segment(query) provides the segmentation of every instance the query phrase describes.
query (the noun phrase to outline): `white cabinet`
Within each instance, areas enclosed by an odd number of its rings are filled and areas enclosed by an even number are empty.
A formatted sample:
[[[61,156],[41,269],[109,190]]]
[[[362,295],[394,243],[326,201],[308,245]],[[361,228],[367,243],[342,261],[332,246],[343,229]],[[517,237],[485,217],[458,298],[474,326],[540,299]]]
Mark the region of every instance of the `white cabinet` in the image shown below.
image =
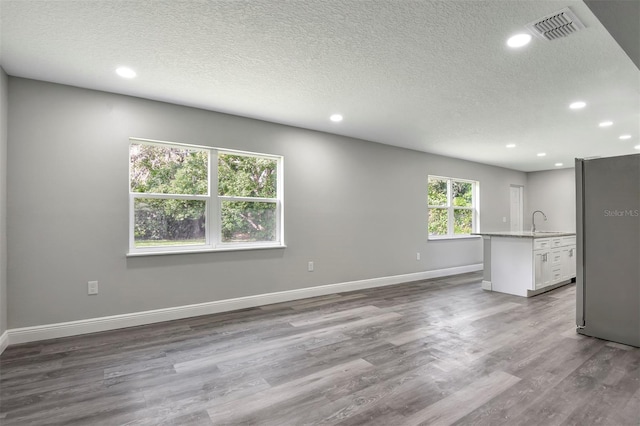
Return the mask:
[[[551,279],[551,265],[549,261],[549,256],[550,252],[547,250],[535,250],[534,253],[534,277],[533,282],[534,286],[532,290],[536,290],[544,287],[550,285]]]
[[[571,279],[576,276],[576,249],[575,245],[573,246],[568,246],[563,248],[562,255],[563,258],[562,263],[562,279]]]
[[[570,237],[534,239],[533,264],[534,262],[533,275],[533,288],[530,290],[536,290],[565,281],[570,280],[575,276],[576,271],[575,248],[575,237]]]

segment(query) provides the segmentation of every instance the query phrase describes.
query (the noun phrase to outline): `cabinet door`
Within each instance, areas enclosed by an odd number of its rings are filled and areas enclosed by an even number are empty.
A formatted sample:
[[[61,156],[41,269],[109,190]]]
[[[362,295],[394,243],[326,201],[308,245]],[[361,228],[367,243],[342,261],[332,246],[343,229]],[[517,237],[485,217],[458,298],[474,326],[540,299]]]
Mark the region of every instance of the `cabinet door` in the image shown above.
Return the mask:
[[[551,280],[551,272],[550,251],[534,251],[534,289],[539,289],[546,286],[550,284]]]
[[[562,259],[561,264],[562,280],[566,280],[569,279],[570,275],[571,252],[570,247],[563,247],[562,250]]]
[[[569,246],[563,247],[562,254],[562,280],[570,280],[576,276],[576,250],[575,246]]]
[[[574,246],[569,248],[569,278],[575,278],[576,276],[576,246]]]
[[[568,254],[566,259],[564,263],[566,266],[567,275],[567,279],[573,279],[576,275],[576,246],[569,246],[568,249]]]

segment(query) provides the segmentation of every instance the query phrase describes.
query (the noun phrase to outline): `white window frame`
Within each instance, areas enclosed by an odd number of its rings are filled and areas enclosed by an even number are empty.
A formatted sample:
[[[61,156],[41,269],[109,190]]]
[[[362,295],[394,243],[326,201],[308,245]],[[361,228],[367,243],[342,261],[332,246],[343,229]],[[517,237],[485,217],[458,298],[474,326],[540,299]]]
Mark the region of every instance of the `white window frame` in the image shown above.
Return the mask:
[[[428,175],[427,182],[427,187],[430,179],[447,180],[447,201],[446,205],[432,205],[428,199],[428,189],[427,192],[427,235],[429,240],[468,238],[476,236],[469,234],[454,234],[454,214],[455,210],[472,210],[472,233],[479,233],[479,182],[474,180],[465,179],[433,175]],[[447,209],[447,235],[430,235],[428,226],[430,218],[428,210],[434,208]],[[468,207],[454,206],[452,196],[452,183],[455,182],[472,183],[472,206]]]
[[[175,148],[184,148],[208,152],[208,193],[204,195],[192,195],[145,193],[131,191],[131,164],[130,153],[128,157],[129,165],[128,169],[129,173],[128,181],[129,187],[129,251],[126,256],[137,256],[218,251],[248,250],[255,249],[282,248],[286,247],[284,242],[283,173],[283,156],[222,148],[136,138],[129,138],[129,154],[132,144],[141,144]],[[134,201],[140,198],[202,200],[206,202],[205,215],[205,244],[140,247],[136,247],[134,230],[135,220]],[[225,154],[264,158],[277,161],[277,185],[275,198],[224,196],[218,195],[218,154]],[[276,222],[275,241],[243,242],[223,242],[221,228],[222,201],[233,201],[264,202],[276,204]]]

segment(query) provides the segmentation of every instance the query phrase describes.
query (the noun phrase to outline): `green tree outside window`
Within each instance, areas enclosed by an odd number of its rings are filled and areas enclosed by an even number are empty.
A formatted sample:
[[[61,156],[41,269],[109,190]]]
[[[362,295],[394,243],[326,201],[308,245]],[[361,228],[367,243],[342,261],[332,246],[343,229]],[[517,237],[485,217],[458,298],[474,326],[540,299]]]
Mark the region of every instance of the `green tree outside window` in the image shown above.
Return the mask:
[[[132,195],[133,235],[133,248],[207,245],[207,232],[214,233],[218,230],[210,229],[214,222],[219,222],[220,234],[212,238],[219,243],[278,242],[279,207],[278,194],[278,159],[259,155],[229,153],[212,149],[175,146],[158,143],[138,143],[133,140],[130,146],[130,190]],[[210,183],[210,167],[215,167],[216,182]],[[217,161],[210,162],[211,153],[217,154]],[[215,213],[210,209],[219,209]],[[213,223],[207,223],[213,217]]]
[[[434,237],[452,235],[467,235],[473,232],[476,209],[474,197],[478,183],[471,181],[465,181],[442,177],[428,176],[428,235]]]

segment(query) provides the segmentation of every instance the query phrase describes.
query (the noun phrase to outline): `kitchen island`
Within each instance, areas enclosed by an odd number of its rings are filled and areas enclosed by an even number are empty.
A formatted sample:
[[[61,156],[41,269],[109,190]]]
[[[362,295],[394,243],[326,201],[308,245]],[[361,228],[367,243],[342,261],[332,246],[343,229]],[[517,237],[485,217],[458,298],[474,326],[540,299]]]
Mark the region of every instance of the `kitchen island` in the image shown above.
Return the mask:
[[[525,297],[531,297],[569,283],[575,279],[576,271],[576,238],[574,232],[482,232],[474,234],[483,236],[484,262],[484,267],[482,288],[486,290],[495,291]]]

